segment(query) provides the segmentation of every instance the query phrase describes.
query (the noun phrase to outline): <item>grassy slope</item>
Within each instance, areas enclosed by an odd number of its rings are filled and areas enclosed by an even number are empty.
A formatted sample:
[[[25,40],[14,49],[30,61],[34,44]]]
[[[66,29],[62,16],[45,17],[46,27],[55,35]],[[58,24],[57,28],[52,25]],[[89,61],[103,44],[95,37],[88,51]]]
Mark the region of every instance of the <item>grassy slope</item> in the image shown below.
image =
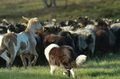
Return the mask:
[[[65,4],[63,0],[58,0],[57,3],[59,7],[55,8],[51,8],[45,9],[43,7],[43,3],[39,0],[35,0],[34,2],[31,0],[28,3],[27,0],[23,1],[24,0],[19,0],[11,2],[10,1],[10,0],[7,1],[9,2],[2,2],[4,3],[0,5],[0,17],[1,19],[5,18],[11,21],[18,22],[24,21],[21,18],[21,16],[33,17],[35,16],[39,17],[41,21],[43,21],[47,19],[50,19],[55,18],[59,21],[58,22],[71,19],[72,20],[76,19],[79,16],[86,16],[86,15],[90,17],[90,19],[101,18],[111,18],[116,19],[120,17],[120,10],[119,12],[120,6],[120,1],[118,0],[106,0],[103,2],[100,0],[91,0],[88,2],[87,0],[83,1],[85,0],[69,0],[68,6],[66,7],[65,8]],[[64,6],[61,6],[62,5]]]

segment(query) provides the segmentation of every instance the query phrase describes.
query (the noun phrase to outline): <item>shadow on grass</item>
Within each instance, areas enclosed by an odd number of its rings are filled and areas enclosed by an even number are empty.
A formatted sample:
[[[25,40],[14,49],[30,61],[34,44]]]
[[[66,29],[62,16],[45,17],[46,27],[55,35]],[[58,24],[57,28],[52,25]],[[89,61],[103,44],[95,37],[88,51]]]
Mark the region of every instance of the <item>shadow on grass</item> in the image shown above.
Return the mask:
[[[118,76],[120,74],[120,70],[116,70],[118,71],[109,72],[97,71],[98,72],[87,73],[88,76],[96,77],[99,76]]]
[[[102,68],[107,69],[111,68],[115,68],[120,67],[120,64],[111,64],[99,65],[91,65],[93,64],[89,65],[81,68],[100,68],[98,69]]]
[[[70,78],[61,74],[60,75],[56,74],[58,75],[44,74],[36,73],[38,74],[34,73],[16,73],[18,72],[14,73],[16,72],[11,73],[9,72],[0,72],[0,79],[73,79],[71,76]],[[43,73],[44,73],[44,72],[43,71]]]
[[[86,66],[82,67],[85,68],[106,68],[104,69],[115,68],[120,67],[120,62],[119,64],[120,58],[120,54],[118,53],[116,54],[111,53],[107,54],[102,57],[95,57],[91,59],[88,59],[86,63]]]

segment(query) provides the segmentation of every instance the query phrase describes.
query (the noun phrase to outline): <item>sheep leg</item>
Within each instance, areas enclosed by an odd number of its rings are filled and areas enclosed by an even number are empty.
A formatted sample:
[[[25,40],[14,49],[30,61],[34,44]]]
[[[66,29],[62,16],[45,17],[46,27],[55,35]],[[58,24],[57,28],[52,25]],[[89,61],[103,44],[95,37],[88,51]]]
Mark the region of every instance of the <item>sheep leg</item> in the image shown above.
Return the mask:
[[[28,66],[31,67],[32,66],[31,61],[31,56],[26,57],[28,58]]]
[[[24,68],[27,69],[27,64],[25,58],[25,56],[21,55],[20,56],[20,57],[22,61]]]
[[[36,63],[38,58],[38,54],[36,52],[34,55],[34,58],[32,62],[32,64],[34,67]]]
[[[1,57],[5,60],[6,60],[6,67],[8,67],[9,59],[9,57],[7,55],[7,51],[3,52],[0,56]]]
[[[13,62],[16,56],[17,55],[11,54],[10,59],[8,64],[8,68],[10,68],[11,69]]]

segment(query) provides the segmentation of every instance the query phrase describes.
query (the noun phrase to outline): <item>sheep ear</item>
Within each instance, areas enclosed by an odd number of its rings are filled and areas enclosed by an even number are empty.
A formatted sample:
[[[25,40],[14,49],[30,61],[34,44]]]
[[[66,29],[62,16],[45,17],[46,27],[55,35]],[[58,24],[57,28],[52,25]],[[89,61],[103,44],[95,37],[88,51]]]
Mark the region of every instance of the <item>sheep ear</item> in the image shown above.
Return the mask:
[[[22,18],[28,21],[29,21],[29,19],[23,16],[22,17]]]
[[[34,20],[34,22],[39,22],[39,19],[35,17]]]

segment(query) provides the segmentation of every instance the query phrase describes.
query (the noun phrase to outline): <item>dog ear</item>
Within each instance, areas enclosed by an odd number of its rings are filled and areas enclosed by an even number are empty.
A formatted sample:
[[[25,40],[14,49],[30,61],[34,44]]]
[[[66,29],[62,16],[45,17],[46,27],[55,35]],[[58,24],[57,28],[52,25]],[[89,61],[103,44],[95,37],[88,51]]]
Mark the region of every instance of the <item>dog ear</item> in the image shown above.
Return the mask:
[[[55,39],[50,42],[54,43],[56,42],[56,41]]]

